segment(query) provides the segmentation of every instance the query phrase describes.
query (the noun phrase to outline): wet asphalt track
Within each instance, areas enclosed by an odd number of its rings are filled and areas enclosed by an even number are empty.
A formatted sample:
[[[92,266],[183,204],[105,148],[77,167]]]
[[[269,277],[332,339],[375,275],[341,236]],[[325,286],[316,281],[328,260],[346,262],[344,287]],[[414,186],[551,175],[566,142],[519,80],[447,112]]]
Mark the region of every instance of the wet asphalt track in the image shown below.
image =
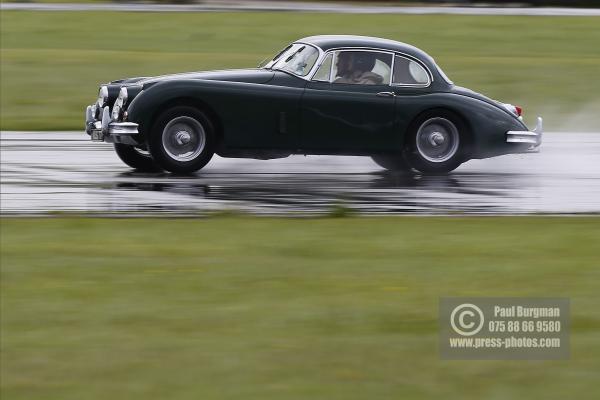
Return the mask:
[[[600,213],[600,133],[549,133],[545,135],[541,153],[505,156],[492,159],[470,161],[448,176],[399,175],[387,173],[366,157],[293,156],[288,158],[268,161],[214,158],[205,169],[190,177],[176,177],[166,173],[136,173],[120,162],[110,144],[90,142],[84,133],[48,133],[2,132],[0,136],[1,156],[0,210],[3,215],[26,215],[59,212],[90,212],[113,215],[196,215],[211,211],[232,210],[262,214],[320,214],[330,212],[334,205],[341,204],[365,214],[510,214],[549,213],[553,214]]]

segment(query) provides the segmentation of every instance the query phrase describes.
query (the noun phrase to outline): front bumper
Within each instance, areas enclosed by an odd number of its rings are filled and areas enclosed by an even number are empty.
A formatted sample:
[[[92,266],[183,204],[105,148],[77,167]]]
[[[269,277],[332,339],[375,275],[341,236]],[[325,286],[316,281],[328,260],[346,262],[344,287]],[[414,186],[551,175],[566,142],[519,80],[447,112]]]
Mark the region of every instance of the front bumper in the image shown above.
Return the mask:
[[[533,131],[508,131],[506,134],[506,143],[512,143],[518,145],[521,150],[516,152],[525,153],[532,153],[539,152],[539,148],[542,142],[543,130],[543,119],[540,117],[538,117],[536,127]]]
[[[105,106],[99,113],[98,106],[95,104],[87,107],[86,112],[86,133],[91,136],[92,141],[102,141],[114,143],[121,143],[131,145],[139,145],[137,138],[139,134],[139,125],[132,122],[121,122],[112,120],[109,107]]]

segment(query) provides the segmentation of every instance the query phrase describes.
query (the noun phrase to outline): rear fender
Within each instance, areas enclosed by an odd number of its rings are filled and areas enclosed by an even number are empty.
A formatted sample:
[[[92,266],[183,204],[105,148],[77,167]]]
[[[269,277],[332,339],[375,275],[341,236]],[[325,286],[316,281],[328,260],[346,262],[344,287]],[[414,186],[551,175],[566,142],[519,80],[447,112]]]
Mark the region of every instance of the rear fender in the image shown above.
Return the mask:
[[[471,150],[470,154],[472,158],[484,158],[509,153],[505,144],[507,131],[526,131],[528,130],[524,123],[501,107],[475,98],[449,93],[440,94],[440,103],[445,104],[447,108],[463,117],[470,129],[472,137]]]

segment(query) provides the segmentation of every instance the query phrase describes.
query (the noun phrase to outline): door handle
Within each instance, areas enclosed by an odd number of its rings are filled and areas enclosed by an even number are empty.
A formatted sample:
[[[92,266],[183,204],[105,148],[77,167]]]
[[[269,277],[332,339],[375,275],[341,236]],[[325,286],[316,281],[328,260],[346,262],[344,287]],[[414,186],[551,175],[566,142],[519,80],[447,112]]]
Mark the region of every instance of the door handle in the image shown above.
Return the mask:
[[[394,92],[389,92],[383,91],[385,92],[378,92],[376,95],[380,97],[394,97],[396,96]]]

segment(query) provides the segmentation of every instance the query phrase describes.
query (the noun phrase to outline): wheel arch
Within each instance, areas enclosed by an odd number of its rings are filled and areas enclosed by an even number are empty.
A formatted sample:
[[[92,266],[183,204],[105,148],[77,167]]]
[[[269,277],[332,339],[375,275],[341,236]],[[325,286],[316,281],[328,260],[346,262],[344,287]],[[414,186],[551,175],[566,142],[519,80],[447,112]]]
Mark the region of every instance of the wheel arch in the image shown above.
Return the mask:
[[[201,99],[189,96],[183,96],[179,97],[176,97],[169,99],[157,104],[155,108],[156,112],[154,112],[148,121],[148,126],[152,127],[160,115],[163,112],[172,108],[180,106],[192,107],[205,114],[213,125],[218,145],[223,141],[224,135],[224,130],[222,120],[213,108],[206,102]]]

